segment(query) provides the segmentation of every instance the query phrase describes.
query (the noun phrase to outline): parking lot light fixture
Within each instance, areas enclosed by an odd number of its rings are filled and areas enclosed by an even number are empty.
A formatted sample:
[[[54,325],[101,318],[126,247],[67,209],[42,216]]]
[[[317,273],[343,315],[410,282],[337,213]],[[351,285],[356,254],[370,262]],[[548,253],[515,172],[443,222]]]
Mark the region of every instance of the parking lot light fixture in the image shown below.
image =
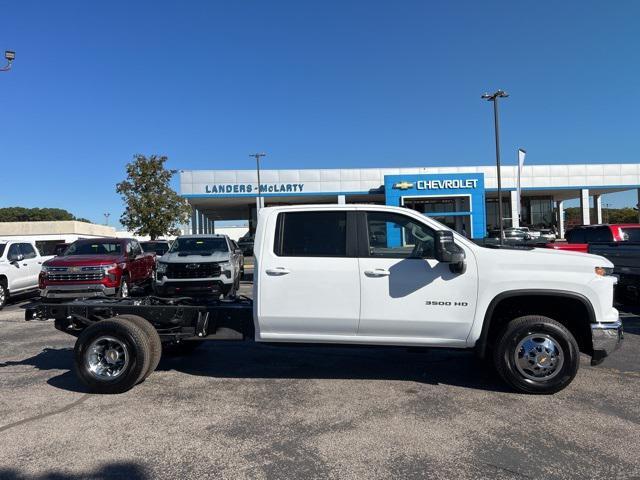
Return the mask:
[[[8,51],[5,51],[5,58],[7,62],[7,63],[4,67],[0,67],[0,71],[7,71],[11,69],[13,60],[15,59],[15,52],[10,50],[6,50]]]
[[[498,101],[499,98],[505,98],[509,96],[505,91],[499,89],[492,94],[485,93],[480,98],[493,102],[494,112],[495,143],[496,147],[497,182],[498,192],[498,219],[500,235],[500,245],[503,244],[504,235],[503,214],[502,202],[501,179],[500,151],[499,138]]]

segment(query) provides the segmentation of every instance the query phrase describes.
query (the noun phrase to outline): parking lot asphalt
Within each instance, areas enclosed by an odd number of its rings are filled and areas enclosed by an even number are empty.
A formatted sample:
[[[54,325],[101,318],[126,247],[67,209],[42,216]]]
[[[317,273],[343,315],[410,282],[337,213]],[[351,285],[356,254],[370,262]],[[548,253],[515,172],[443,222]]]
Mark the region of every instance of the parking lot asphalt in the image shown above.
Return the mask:
[[[570,387],[554,396],[534,396],[512,393],[468,352],[391,348],[282,346],[206,342],[188,357],[164,357],[155,373],[131,391],[120,395],[88,395],[71,372],[74,338],[55,330],[51,321],[23,322],[25,299],[19,299],[0,312],[0,479],[117,478],[214,478],[219,479],[266,478],[402,478],[486,478],[497,479],[524,478],[640,478],[640,364],[640,309],[624,309],[625,339],[623,347],[599,367],[591,367],[584,356],[578,376]],[[243,284],[243,293],[250,293],[250,285]]]

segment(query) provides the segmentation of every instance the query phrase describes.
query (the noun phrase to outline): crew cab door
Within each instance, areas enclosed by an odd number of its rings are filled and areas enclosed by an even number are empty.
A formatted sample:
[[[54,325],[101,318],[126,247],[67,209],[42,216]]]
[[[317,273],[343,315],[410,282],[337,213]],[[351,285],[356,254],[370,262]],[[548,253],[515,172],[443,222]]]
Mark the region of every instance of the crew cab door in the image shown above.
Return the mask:
[[[10,263],[9,268],[11,273],[9,277],[10,284],[9,285],[10,290],[20,290],[28,288],[30,284],[30,270],[28,261],[23,258],[21,253],[20,244],[14,243],[9,245],[7,253],[7,259]]]
[[[28,273],[26,281],[25,288],[35,288],[38,284],[38,277],[42,267],[42,260],[32,244],[28,243],[20,243],[20,251],[23,257],[22,265],[26,265],[26,269]]]
[[[126,248],[130,272],[130,277],[132,282],[137,284],[142,282],[146,279],[151,277],[149,271],[151,267],[149,262],[138,241],[134,239],[129,240]]]
[[[286,211],[268,217],[265,240],[260,246],[258,269],[259,281],[257,288],[259,326],[261,338],[282,339],[330,340],[336,336],[355,336],[360,312],[360,280],[355,248],[348,240],[355,238],[351,233],[353,211],[326,209],[328,210]]]
[[[393,212],[369,211],[360,213],[359,222],[359,256],[359,265],[361,285],[361,316],[357,335],[383,337],[401,337],[431,339],[434,345],[465,341],[473,322],[477,297],[477,273],[475,259],[470,251],[466,251],[466,271],[459,273],[452,272],[449,265],[435,260],[435,239],[434,230],[414,218]]]

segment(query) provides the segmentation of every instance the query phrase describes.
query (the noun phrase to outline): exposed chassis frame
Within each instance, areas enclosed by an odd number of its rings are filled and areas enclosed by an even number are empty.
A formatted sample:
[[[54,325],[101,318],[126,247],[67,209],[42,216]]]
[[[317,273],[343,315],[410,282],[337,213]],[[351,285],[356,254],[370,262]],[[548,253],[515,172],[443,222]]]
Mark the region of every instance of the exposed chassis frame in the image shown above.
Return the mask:
[[[157,331],[163,343],[179,342],[183,340],[254,340],[255,330],[253,322],[253,301],[245,297],[238,297],[233,300],[207,300],[188,297],[175,298],[150,297],[116,299],[110,298],[80,299],[71,302],[57,303],[43,301],[28,307],[25,312],[25,320],[43,320],[54,319],[56,329],[76,337],[87,327],[96,322],[124,314],[137,315],[146,319]]]

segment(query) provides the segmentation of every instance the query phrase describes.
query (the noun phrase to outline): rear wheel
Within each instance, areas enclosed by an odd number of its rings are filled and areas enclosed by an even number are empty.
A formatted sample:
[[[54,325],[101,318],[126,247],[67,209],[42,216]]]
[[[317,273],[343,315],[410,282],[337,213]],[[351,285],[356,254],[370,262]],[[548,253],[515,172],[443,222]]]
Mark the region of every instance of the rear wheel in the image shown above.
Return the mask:
[[[79,336],[74,348],[76,374],[80,379],[92,392],[109,394],[125,392],[142,380],[149,368],[150,350],[149,340],[143,330],[129,320],[115,318],[99,321],[86,328]]]
[[[151,323],[144,318],[136,315],[124,314],[126,315],[120,315],[116,318],[128,320],[133,323],[141,329],[146,334],[149,341],[150,350],[149,367],[143,378],[145,378],[155,371],[161,358],[162,350],[162,344],[158,333]]]
[[[532,315],[517,318],[508,323],[499,338],[494,353],[494,363],[500,376],[516,390],[526,393],[548,394],[557,392],[569,385],[577,373],[579,365],[579,348],[573,335],[560,323],[548,317]]]

